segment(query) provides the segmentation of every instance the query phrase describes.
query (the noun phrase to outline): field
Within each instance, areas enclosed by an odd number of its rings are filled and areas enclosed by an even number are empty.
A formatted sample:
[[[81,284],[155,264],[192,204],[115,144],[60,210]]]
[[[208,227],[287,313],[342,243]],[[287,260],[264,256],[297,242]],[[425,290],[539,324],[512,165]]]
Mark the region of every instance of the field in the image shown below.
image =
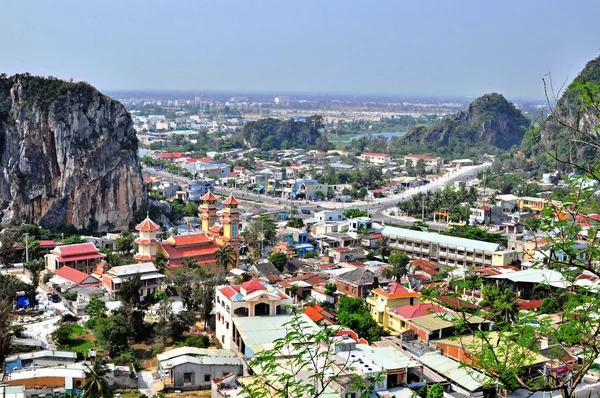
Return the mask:
[[[84,356],[86,356],[89,349],[91,349],[94,338],[89,332],[79,325],[70,325],[71,330],[66,344],[60,346],[59,349],[69,351],[79,352]]]

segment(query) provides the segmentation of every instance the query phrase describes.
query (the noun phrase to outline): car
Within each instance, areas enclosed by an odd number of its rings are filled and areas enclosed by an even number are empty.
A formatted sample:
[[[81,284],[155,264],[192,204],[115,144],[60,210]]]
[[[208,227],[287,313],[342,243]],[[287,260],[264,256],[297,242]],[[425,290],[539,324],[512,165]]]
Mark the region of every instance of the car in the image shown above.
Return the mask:
[[[306,209],[303,209],[300,211],[304,214],[311,214],[310,210]]]

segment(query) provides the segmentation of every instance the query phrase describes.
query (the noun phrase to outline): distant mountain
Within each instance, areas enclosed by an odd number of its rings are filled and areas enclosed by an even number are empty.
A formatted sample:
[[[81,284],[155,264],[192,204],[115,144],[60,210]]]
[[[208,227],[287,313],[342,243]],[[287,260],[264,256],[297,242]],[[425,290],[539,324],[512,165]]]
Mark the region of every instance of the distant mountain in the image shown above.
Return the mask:
[[[500,94],[492,93],[480,97],[471,103],[466,109],[431,126],[415,128],[403,137],[403,142],[407,150],[416,151],[430,151],[445,156],[457,156],[473,154],[475,152],[487,151],[496,152],[500,149],[507,150],[516,145],[520,145],[524,135],[530,124],[529,120],[511,103]]]
[[[563,93],[553,109],[553,114],[544,120],[537,129],[527,134],[521,146],[521,150],[530,158],[534,160],[538,168],[542,171],[549,171],[559,168],[565,172],[574,168],[566,163],[570,161],[587,167],[593,167],[600,162],[599,140],[595,128],[600,123],[599,112],[580,98],[582,84],[590,84],[589,90],[593,91],[595,86],[600,86],[600,57],[588,62],[584,68]]]

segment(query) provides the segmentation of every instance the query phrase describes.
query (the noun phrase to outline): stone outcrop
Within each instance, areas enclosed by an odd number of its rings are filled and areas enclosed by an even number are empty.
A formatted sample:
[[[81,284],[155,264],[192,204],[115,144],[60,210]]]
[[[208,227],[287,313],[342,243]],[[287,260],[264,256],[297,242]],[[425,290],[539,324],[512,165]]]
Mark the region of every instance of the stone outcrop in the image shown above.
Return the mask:
[[[51,229],[71,225],[79,229],[102,231],[117,230],[127,226],[136,212],[144,206],[146,199],[137,152],[138,143],[130,116],[122,104],[102,94],[88,84],[67,82],[52,78],[34,77],[27,74],[8,77],[0,74],[0,216],[3,222],[22,223],[34,223]]]

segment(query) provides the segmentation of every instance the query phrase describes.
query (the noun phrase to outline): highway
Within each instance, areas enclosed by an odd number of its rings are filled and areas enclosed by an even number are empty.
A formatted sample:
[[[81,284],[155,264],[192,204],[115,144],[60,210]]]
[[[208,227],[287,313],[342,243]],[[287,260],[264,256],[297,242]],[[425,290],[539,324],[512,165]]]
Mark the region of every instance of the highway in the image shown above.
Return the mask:
[[[415,220],[407,217],[391,216],[387,210],[394,209],[398,202],[408,200],[419,192],[436,191],[456,181],[468,181],[474,179],[478,172],[491,166],[491,162],[484,164],[466,167],[453,171],[428,184],[406,190],[392,196],[366,201],[356,201],[349,203],[344,203],[325,201],[315,202],[303,200],[292,200],[254,193],[250,191],[219,186],[215,186],[215,192],[224,195],[232,193],[240,200],[247,203],[265,207],[267,211],[282,209],[289,206],[297,206],[300,216],[305,219],[312,217],[312,213],[325,209],[336,209],[357,208],[363,210],[368,210],[372,218],[378,222],[405,225],[411,225]],[[189,179],[163,171],[159,171],[152,168],[143,167],[143,176],[159,176],[186,187]],[[446,225],[428,222],[433,229],[443,229]],[[303,209],[312,212],[308,215],[301,213]]]

